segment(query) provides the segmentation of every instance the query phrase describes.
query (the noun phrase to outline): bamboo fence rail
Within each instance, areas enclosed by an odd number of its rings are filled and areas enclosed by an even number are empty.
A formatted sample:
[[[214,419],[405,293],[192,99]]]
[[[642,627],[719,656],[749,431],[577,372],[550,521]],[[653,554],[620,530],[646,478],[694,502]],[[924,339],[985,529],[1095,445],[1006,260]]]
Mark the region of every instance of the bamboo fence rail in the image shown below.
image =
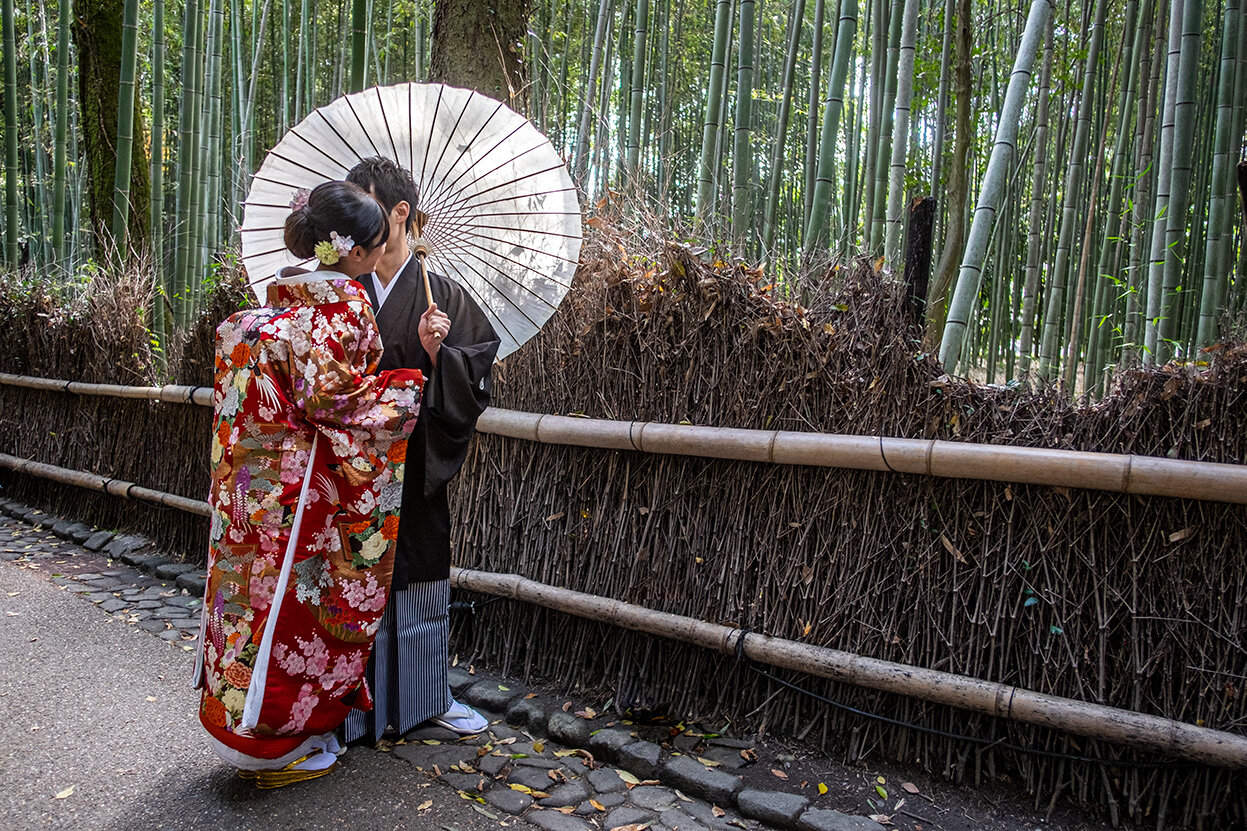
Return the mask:
[[[73,470],[17,457],[6,453],[0,453],[0,467],[57,482],[76,486],[122,498],[140,500],[206,517],[211,516],[211,508],[206,502],[143,487],[133,483],[87,472]]]
[[[767,463],[879,471],[1061,487],[1074,487],[1134,494],[1247,504],[1247,465],[1175,460],[1129,454],[1095,453],[932,440],[724,428],[689,425],[567,417],[494,408],[486,411],[478,423],[479,432],[541,443]],[[0,373],[0,384],[49,391],[211,406],[212,389],[178,385],[147,387],[94,384]]]
[[[1024,724],[1037,725],[1213,766],[1237,769],[1247,768],[1247,737],[1151,715],[1039,693],[1011,685],[922,668],[770,636],[534,581],[517,574],[502,574],[452,567],[451,582],[457,588],[521,601],[532,605],[661,637],[727,655],[739,655],[765,665],[963,709]],[[125,498],[141,499],[203,516],[212,515],[209,503],[148,489],[131,483],[23,459],[0,453],[0,467]]]

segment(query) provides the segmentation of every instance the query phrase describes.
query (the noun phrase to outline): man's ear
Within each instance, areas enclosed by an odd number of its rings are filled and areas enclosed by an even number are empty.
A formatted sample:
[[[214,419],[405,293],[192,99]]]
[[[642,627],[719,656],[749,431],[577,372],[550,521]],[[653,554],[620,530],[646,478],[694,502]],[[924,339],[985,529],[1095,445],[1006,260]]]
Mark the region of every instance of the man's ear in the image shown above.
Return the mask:
[[[408,218],[411,212],[411,205],[406,201],[399,201],[393,210],[394,218],[400,221],[405,227]]]

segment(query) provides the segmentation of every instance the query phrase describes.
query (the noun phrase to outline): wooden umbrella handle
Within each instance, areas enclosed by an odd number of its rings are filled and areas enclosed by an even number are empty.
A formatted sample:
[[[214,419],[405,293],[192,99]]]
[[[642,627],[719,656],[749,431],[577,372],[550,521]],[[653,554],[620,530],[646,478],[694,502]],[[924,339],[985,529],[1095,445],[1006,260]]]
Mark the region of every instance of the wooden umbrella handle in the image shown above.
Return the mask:
[[[415,237],[412,249],[417,258],[425,289],[427,307],[431,308],[433,304],[433,298],[425,261],[428,254],[428,246],[423,237],[423,230],[429,219],[428,215],[420,211],[415,211]]]
[[[433,300],[429,278],[425,260],[427,254],[423,252],[417,252],[417,256],[426,294],[426,304],[429,309],[433,306]]]

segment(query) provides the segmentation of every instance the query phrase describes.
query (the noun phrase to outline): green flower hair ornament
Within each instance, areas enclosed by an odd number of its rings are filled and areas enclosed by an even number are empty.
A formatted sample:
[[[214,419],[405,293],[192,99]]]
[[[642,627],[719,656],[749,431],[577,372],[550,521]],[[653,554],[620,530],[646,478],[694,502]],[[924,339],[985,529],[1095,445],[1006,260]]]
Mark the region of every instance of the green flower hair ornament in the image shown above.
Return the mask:
[[[330,240],[318,242],[314,248],[315,255],[322,264],[331,266],[337,263],[344,257],[348,255],[355,245],[352,237],[339,235],[336,231],[331,231]]]

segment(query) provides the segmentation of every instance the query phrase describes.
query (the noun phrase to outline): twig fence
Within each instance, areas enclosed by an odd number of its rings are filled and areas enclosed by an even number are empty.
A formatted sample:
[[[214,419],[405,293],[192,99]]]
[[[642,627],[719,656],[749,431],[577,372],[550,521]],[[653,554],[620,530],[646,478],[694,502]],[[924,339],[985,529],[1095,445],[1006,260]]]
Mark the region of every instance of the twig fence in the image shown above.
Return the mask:
[[[974,478],[1005,477],[1005,481],[1082,487],[1159,495],[1247,503],[1247,467],[1127,456],[854,436],[839,436],[571,418],[491,409],[479,423],[482,432],[546,443],[668,454]],[[1038,693],[1009,685],[886,661],[754,633],[529,580],[517,575],[453,568],[452,581],[459,588],[512,599],[730,655],[740,655],[760,663],[1023,723],[1043,726],[1214,766],[1247,769],[1247,737],[1140,713]],[[121,497],[147,500],[202,516],[210,516],[209,503],[140,487],[136,485],[0,453],[0,467]],[[65,393],[211,405],[212,389],[185,386],[135,387],[81,383],[0,373],[0,384]]]

